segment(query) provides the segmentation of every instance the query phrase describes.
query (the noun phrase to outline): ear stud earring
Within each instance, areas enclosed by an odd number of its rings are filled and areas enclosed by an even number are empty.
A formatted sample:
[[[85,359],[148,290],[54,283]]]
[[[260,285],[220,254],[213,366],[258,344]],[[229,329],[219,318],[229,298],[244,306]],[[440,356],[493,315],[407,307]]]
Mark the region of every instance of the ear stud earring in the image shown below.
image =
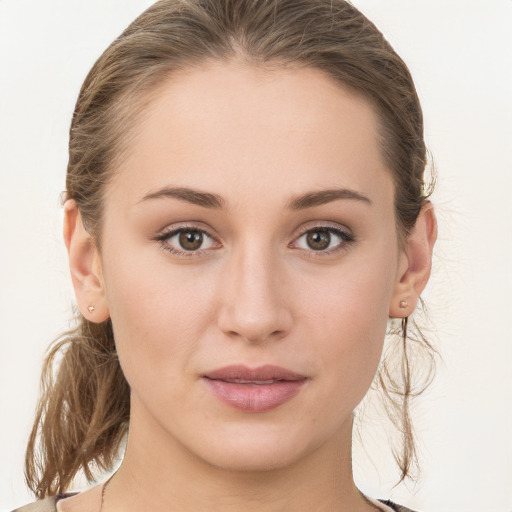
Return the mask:
[[[90,305],[88,308],[88,310],[91,314],[92,313],[95,311],[95,307],[94,305]]]
[[[400,301],[399,306],[402,310],[403,309],[407,308],[408,304],[409,303],[405,300],[401,300],[403,301]]]

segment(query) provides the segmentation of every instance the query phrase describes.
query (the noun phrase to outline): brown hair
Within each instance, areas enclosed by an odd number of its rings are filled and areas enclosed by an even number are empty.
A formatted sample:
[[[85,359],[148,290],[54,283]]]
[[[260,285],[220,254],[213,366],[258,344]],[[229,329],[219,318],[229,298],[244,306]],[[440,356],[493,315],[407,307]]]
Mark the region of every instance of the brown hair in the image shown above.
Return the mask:
[[[334,80],[367,98],[379,115],[382,152],[394,179],[397,228],[402,244],[406,244],[408,230],[412,227],[428,194],[424,180],[426,157],[421,109],[412,79],[406,65],[372,23],[346,0],[161,0],[144,12],[114,41],[93,66],[81,89],[74,113],[70,133],[66,197],[76,201],[85,225],[100,250],[101,246],[102,207],[105,188],[120,165],[140,115],[159,85],[174,73],[209,59],[220,60],[240,59],[251,65],[266,66],[290,65],[320,69]],[[64,335],[50,350],[43,369],[42,392],[26,455],[26,477],[29,487],[40,497],[66,490],[79,469],[92,481],[95,467],[105,471],[112,467],[129,423],[129,389],[117,360],[111,321],[95,325],[79,315],[77,327]],[[389,413],[401,433],[404,448],[396,454],[403,480],[417,460],[409,412],[409,400],[429,383],[431,372],[414,387],[411,351],[423,350],[431,364],[434,350],[422,336],[408,342],[404,331],[400,331],[403,339],[391,354],[398,362],[398,373],[384,357],[376,381],[387,398]]]

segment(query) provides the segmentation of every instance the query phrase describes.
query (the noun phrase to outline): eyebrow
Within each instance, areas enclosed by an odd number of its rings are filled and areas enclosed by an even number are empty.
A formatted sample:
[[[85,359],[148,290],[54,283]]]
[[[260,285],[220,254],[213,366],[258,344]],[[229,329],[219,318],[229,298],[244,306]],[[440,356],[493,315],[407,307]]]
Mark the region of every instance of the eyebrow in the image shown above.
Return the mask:
[[[322,205],[339,200],[354,200],[364,202],[371,205],[372,201],[366,196],[361,193],[354,190],[342,188],[331,189],[309,192],[291,199],[287,205],[287,208],[293,210],[301,210]]]
[[[293,198],[286,205],[285,209],[296,210],[300,210],[323,205],[339,200],[354,200],[364,202],[371,205],[372,201],[366,196],[354,190],[342,188],[338,188],[308,192]],[[201,191],[185,187],[165,187],[157,191],[145,195],[141,201],[164,198],[171,198],[180,200],[210,209],[221,209],[225,207],[226,201],[219,195]]]
[[[225,201],[220,195],[200,191],[184,187],[165,187],[157,191],[146,195],[145,195],[141,202],[152,199],[169,198],[178,199],[193,204],[207,208],[214,209],[219,209],[225,207]]]

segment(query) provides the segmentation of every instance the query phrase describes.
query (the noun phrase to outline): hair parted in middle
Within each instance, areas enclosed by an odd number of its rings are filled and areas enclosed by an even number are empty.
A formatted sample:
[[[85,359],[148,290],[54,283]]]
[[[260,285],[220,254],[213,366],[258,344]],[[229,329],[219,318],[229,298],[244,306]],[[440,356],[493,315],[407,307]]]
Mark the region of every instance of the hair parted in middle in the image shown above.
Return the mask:
[[[408,68],[375,26],[346,0],[161,0],[144,12],[110,45],[93,66],[81,89],[71,124],[65,198],[76,200],[85,227],[101,253],[103,204],[106,199],[106,190],[116,173],[122,173],[122,165],[142,114],[164,84],[173,76],[209,60],[224,62],[235,61],[245,65],[276,69],[284,67],[305,67],[320,70],[341,86],[365,98],[374,108],[379,121],[380,147],[395,187],[396,227],[402,249],[407,243],[407,236],[430,192],[424,176],[427,160],[420,103]],[[92,481],[96,469],[111,470],[129,425],[129,388],[117,359],[111,320],[96,324],[79,315],[76,328],[62,335],[49,352],[43,372],[42,393],[26,455],[26,476],[29,487],[40,497],[65,491],[80,469]],[[389,345],[374,383],[383,393],[391,419],[400,432],[403,447],[395,453],[402,479],[409,475],[417,458],[409,411],[410,398],[420,393],[431,381],[435,351],[421,333],[409,339],[401,328],[391,328],[399,342]],[[427,365],[427,371],[418,372],[419,381],[415,382],[415,363]]]

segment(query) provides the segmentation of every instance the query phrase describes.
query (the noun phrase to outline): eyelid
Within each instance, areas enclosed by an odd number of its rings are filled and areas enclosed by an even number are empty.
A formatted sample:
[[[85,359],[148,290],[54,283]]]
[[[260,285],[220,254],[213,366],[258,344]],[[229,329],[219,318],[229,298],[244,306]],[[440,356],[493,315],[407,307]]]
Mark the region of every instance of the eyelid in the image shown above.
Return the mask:
[[[297,236],[298,237],[308,232],[312,231],[316,229],[321,230],[329,230],[342,233],[347,236],[352,236],[351,231],[346,227],[336,223],[317,221],[319,222],[309,223],[304,225],[299,228],[299,232]]]
[[[200,227],[196,224],[184,223],[185,224],[173,225],[168,226],[155,235],[152,239],[160,244],[163,249],[178,257],[189,258],[203,255],[211,251],[219,248],[222,244],[206,229]],[[205,249],[201,249],[190,251],[178,249],[168,243],[168,240],[177,234],[182,231],[192,231],[200,233],[218,245],[218,247],[212,247]]]
[[[353,244],[355,242],[355,238],[350,230],[339,225],[332,225],[323,223],[312,225],[308,225],[301,227],[299,234],[295,237],[293,241],[289,246],[294,249],[299,249],[306,252],[310,257],[327,257],[347,249],[349,245]],[[335,247],[323,250],[306,249],[298,247],[294,247],[293,244],[306,234],[316,230],[321,230],[331,232],[343,240]]]

